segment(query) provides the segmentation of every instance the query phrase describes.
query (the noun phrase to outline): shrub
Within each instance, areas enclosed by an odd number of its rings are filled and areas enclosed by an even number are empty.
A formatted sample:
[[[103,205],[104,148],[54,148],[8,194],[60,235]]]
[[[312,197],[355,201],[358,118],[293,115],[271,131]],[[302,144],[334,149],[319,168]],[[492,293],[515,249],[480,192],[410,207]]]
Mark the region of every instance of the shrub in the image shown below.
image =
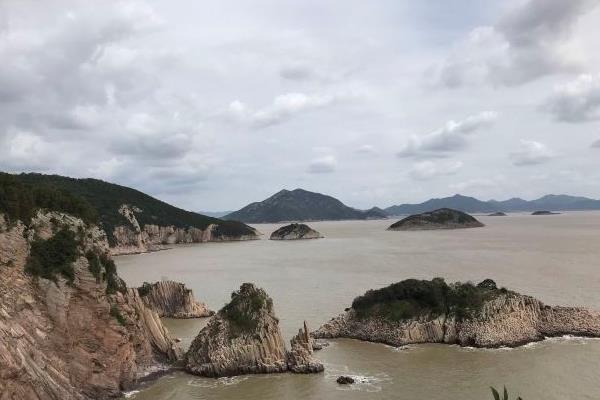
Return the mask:
[[[254,331],[258,326],[258,318],[262,309],[266,309],[268,312],[272,312],[272,301],[262,289],[255,288],[253,284],[243,284],[240,290],[232,293],[230,303],[224,306],[220,312],[229,322],[234,336]]]
[[[124,326],[126,321],[120,312],[116,305],[111,305],[110,311],[110,315],[115,318],[120,325]]]
[[[85,255],[88,261],[88,267],[98,283],[102,280],[107,282],[106,294],[113,294],[119,291],[123,293],[126,291],[126,286],[122,280],[118,276],[116,270],[116,266],[113,260],[108,255],[103,253],[99,255],[89,249]],[[104,273],[101,272],[104,268]]]
[[[46,240],[36,239],[31,244],[31,249],[25,265],[25,271],[31,275],[57,281],[57,274],[61,274],[71,283],[74,278],[74,269],[72,264],[78,257],[78,243],[73,232],[63,226],[54,236]]]
[[[147,282],[144,282],[141,287],[138,288],[138,294],[142,297],[143,297],[149,294],[153,286],[153,285]]]

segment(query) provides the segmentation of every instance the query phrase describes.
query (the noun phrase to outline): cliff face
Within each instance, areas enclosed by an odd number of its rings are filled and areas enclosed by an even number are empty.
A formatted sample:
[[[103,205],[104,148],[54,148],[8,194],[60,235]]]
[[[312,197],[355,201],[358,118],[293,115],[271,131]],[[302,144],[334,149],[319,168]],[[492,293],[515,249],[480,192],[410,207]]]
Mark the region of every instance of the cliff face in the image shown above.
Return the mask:
[[[136,213],[140,213],[144,211],[136,207],[132,207],[124,204],[119,209],[119,213],[125,217],[130,224],[117,226],[113,229],[113,236],[115,243],[111,250],[112,255],[128,254],[159,250],[169,245],[223,241],[250,240],[259,238],[255,232],[254,234],[230,236],[219,233],[219,229],[217,224],[210,224],[204,229],[199,229],[194,227],[180,228],[173,226],[161,226],[153,224],[145,224],[141,226],[136,217]]]
[[[270,237],[271,240],[288,240],[311,239],[315,239],[323,237],[319,232],[311,228],[307,225],[294,223],[294,224],[287,225],[280,228],[273,232]]]
[[[289,370],[293,372],[318,372],[323,370],[323,366],[312,358],[312,341],[309,337],[307,328],[292,340],[292,352],[288,354],[273,310],[272,301],[263,290],[251,284],[243,284],[238,292],[232,294],[232,301],[217,313],[205,328],[201,330],[193,342],[186,356],[186,369],[193,374],[212,377],[248,374],[285,372]]]
[[[86,226],[81,220],[58,213],[38,213],[27,228],[21,222],[9,227],[0,215],[0,393],[4,399],[100,399],[115,396],[135,383],[138,378],[181,357],[180,351],[163,326],[157,314],[144,305],[136,290],[127,289],[112,269],[114,266],[107,255],[108,247],[104,232],[95,227]],[[59,234],[61,228],[73,232],[78,240],[73,262],[68,264],[65,275],[58,274],[49,280],[24,270],[31,267],[33,248],[37,249]],[[37,265],[40,269],[46,268],[53,258],[47,258]]]
[[[210,311],[205,304],[196,301],[193,294],[192,290],[186,288],[184,284],[171,281],[162,281],[151,284],[145,284],[137,290],[145,305],[149,308],[157,312],[160,317],[181,318],[192,318],[209,317],[215,313]]]
[[[457,344],[464,346],[491,348],[504,346],[513,347],[540,340],[547,337],[569,334],[581,336],[600,337],[600,313],[578,308],[547,306],[534,298],[514,293],[505,293],[485,303],[480,311],[474,317],[459,319],[453,315],[445,314],[435,317],[424,315],[414,318],[398,321],[392,321],[379,317],[362,318],[352,309],[328,322],[312,334],[316,338],[334,338],[343,337],[384,343],[396,346],[419,343],[440,343]]]

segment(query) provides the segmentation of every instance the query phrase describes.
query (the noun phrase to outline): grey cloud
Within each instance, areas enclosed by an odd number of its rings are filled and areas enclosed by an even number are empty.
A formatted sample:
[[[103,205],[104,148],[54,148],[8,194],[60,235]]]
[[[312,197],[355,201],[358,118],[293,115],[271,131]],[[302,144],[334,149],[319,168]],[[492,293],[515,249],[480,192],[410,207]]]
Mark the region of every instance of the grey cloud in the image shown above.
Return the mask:
[[[594,148],[600,148],[600,139],[592,143],[591,147]]]
[[[573,28],[581,16],[593,9],[598,4],[598,0],[529,0],[501,17],[493,26],[483,26],[473,29],[465,40],[457,45],[445,60],[433,67],[429,72],[434,84],[452,88],[469,84],[490,83],[496,85],[519,85],[547,75],[563,72],[572,72],[581,69],[581,62],[563,49],[569,45]]]
[[[556,88],[554,94],[541,106],[542,110],[552,114],[556,120],[564,122],[574,123],[578,123],[596,120],[600,119],[600,74],[596,75],[581,75],[574,81],[561,85]]]
[[[410,138],[407,144],[396,154],[400,157],[438,157],[447,155],[447,153],[461,150],[467,147],[469,136],[491,125],[498,118],[498,113],[491,111],[486,111],[479,114],[470,116],[458,122],[452,120],[448,121],[444,127],[428,134],[420,136],[414,135]]]
[[[408,173],[411,178],[415,180],[428,180],[443,176],[455,175],[463,166],[463,163],[459,161],[438,163],[439,162],[427,161],[422,161],[414,164],[411,168]]]
[[[544,144],[536,141],[528,140],[522,140],[518,149],[510,155],[514,165],[519,166],[528,166],[541,164],[546,162],[555,157],[557,155]]]
[[[334,156],[328,155],[330,156],[325,156],[316,158],[311,161],[308,168],[308,172],[313,174],[330,173],[335,171],[337,165],[337,161]]]

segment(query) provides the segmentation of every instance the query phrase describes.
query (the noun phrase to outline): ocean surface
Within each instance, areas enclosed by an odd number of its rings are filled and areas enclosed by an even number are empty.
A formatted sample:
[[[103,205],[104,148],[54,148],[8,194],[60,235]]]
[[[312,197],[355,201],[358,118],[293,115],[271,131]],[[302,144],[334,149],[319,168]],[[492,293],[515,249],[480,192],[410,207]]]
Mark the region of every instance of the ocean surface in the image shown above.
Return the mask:
[[[231,293],[244,282],[254,282],[271,294],[286,341],[296,333],[305,319],[313,330],[349,306],[354,298],[369,289],[382,287],[402,279],[443,277],[449,282],[492,278],[501,286],[537,297],[548,304],[577,305],[600,309],[600,212],[572,212],[550,216],[510,215],[506,217],[478,217],[487,227],[447,231],[389,232],[385,228],[396,220],[370,221],[316,222],[308,224],[325,235],[324,239],[287,242],[266,240],[270,233],[281,225],[264,224],[254,225],[264,236],[258,241],[186,245],[162,252],[116,257],[119,274],[131,287],[165,278],[183,282],[194,291],[196,298],[217,310],[227,302]],[[325,365],[326,373],[315,375],[280,374],[216,379],[200,378],[180,372],[165,376],[127,395],[137,400],[196,399],[248,400],[293,399],[384,399],[471,400],[492,399],[489,386],[501,387],[506,385],[512,398],[519,394],[525,400],[600,399],[600,339],[555,338],[514,349],[482,350],[437,344],[408,346],[400,348],[351,340],[337,340],[316,355]],[[164,320],[168,328],[186,348],[207,320]],[[355,376],[360,383],[341,387],[335,381],[340,374]]]

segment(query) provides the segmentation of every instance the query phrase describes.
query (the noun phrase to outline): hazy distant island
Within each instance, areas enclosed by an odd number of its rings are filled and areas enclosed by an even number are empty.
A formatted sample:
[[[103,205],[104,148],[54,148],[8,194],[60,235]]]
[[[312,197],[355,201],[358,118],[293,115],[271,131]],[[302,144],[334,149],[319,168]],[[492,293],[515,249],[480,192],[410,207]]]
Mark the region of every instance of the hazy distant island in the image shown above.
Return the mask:
[[[536,211],[531,214],[532,215],[536,216],[553,215],[557,215],[561,213],[559,213],[550,211],[542,210],[540,211]]]
[[[503,212],[494,212],[496,213],[492,213],[487,216],[496,217],[503,216],[507,216],[507,214]]]
[[[432,211],[409,216],[391,225],[387,230],[394,231],[429,230],[470,228],[483,227],[484,225],[473,217],[463,212],[447,208],[444,208]]]
[[[311,228],[305,224],[294,223],[282,227],[273,232],[270,237],[271,240],[295,240],[312,239],[323,238],[323,236],[317,231]]]
[[[31,174],[22,174],[16,175],[0,173],[0,191],[8,196],[7,203],[21,213],[32,209],[36,202],[40,207],[50,208],[67,195],[73,198],[79,209],[85,211],[85,218],[99,225],[106,233],[112,254],[138,253],[160,249],[172,244],[256,239],[260,238],[256,230],[240,222],[209,217],[172,206],[134,189],[94,179],[77,179],[55,175]],[[43,197],[39,192],[44,188]]]
[[[252,203],[243,208],[224,217],[229,220],[236,220],[248,223],[270,223],[292,221],[342,220],[352,220],[383,219],[387,218],[386,213],[376,207],[365,211],[352,208],[345,205],[340,201],[330,196],[301,189],[290,190],[283,190],[260,202]]]
[[[600,312],[592,311],[583,308],[547,306],[535,298],[497,287],[493,280],[487,279],[476,285],[468,282],[448,284],[441,278],[436,278],[431,281],[408,279],[377,290],[370,290],[355,299],[347,311],[329,321],[312,334],[316,338],[350,338],[399,346],[418,343],[442,343],[476,347],[493,348],[504,346],[513,347],[555,336],[572,335],[587,337],[600,337]]]

